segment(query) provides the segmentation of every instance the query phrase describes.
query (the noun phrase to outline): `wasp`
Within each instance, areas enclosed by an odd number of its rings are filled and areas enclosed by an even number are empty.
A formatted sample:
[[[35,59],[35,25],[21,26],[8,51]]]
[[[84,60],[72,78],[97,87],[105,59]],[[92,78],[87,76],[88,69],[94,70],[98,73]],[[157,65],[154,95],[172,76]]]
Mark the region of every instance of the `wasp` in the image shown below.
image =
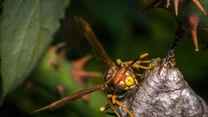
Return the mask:
[[[109,68],[104,75],[103,80],[104,78],[104,83],[99,85],[93,86],[86,89],[78,92],[67,97],[65,97],[46,106],[36,110],[32,111],[31,114],[33,114],[46,110],[53,110],[58,108],[66,104],[83,96],[89,94],[93,92],[98,91],[106,90],[107,94],[107,98],[108,104],[100,108],[100,111],[107,114],[114,115],[120,117],[120,115],[117,111],[115,107],[116,105],[121,108],[128,113],[130,117],[133,117],[133,115],[129,109],[125,107],[125,105],[120,101],[126,97],[128,91],[138,86],[138,81],[135,76],[140,76],[143,74],[135,74],[133,71],[132,67],[135,68],[139,69],[139,68],[147,70],[153,67],[153,65],[145,66],[139,65],[142,63],[148,63],[151,61],[149,60],[142,61],[140,60],[148,55],[147,53],[143,54],[139,57],[136,59],[132,61],[123,62],[119,59],[117,59],[117,65],[113,62],[97,39],[92,29],[88,23],[83,19],[81,17],[75,16],[74,18],[77,24],[81,27],[82,31],[86,37],[90,44],[92,48],[96,52],[98,56]],[[113,110],[111,112],[107,111],[109,109]]]

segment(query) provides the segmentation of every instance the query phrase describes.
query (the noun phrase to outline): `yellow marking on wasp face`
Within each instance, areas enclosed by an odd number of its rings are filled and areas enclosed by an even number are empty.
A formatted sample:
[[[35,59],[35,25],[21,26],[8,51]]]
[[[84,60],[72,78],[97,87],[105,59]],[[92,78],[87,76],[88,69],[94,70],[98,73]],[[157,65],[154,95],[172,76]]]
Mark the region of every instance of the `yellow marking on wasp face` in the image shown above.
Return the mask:
[[[123,90],[127,90],[135,88],[138,83],[138,82],[134,76],[135,75],[131,75],[129,74],[131,73],[127,72],[125,73],[126,77],[124,81],[120,81],[117,86],[121,89]]]
[[[125,79],[125,83],[128,87],[129,86],[136,84],[134,82],[134,78],[131,76],[127,76],[126,81]]]
[[[123,90],[128,90],[129,89],[128,86],[127,87],[124,81],[120,81],[118,87]]]
[[[128,86],[123,89],[124,90],[129,90],[129,87]]]

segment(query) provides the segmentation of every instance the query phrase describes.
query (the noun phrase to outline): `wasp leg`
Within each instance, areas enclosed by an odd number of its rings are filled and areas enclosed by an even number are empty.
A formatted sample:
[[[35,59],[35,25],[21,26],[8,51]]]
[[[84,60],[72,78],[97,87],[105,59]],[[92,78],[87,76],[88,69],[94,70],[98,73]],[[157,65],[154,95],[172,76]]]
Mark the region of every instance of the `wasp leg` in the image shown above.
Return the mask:
[[[133,61],[122,62],[120,59],[118,59],[116,60],[117,64],[121,65],[125,65],[126,67],[130,65]],[[142,61],[138,60],[138,62],[136,62],[136,63],[140,62],[138,63],[149,63],[150,61],[151,60]],[[144,57],[148,56],[148,53],[143,53],[145,54],[140,55],[140,59],[144,58]]]
[[[136,75],[135,73],[135,76],[142,77],[142,74],[137,73]]]
[[[150,69],[155,66],[153,65],[155,64],[151,64],[150,66],[143,66],[139,64],[142,63],[150,63],[150,60],[141,61],[139,60],[134,64],[131,66],[134,68],[140,69],[139,68],[146,70]],[[132,62],[133,61],[129,61],[125,62],[122,62],[121,65],[122,67],[126,67],[130,65]],[[119,58],[119,60],[120,60],[120,59]]]
[[[138,68],[142,68],[143,69],[148,70],[154,67],[155,65],[156,64],[151,64],[151,65],[147,67],[145,66],[138,66]]]
[[[119,59],[115,60],[117,61],[117,65],[118,64],[122,67],[128,67],[130,65],[134,68],[140,69],[139,68],[146,70],[150,69],[155,66],[153,65],[155,64],[151,64],[150,66],[143,66],[139,64],[144,63],[149,63],[152,61],[150,60],[143,60],[145,61],[138,60],[132,65],[130,64],[134,61],[129,61],[123,62]],[[140,55],[140,59],[144,58],[144,57],[148,56],[148,53],[143,53],[145,54]]]
[[[117,100],[114,100],[115,104],[116,104],[122,108],[128,113],[130,117],[134,117],[132,113],[129,109],[125,107],[123,103]]]
[[[140,63],[150,63],[152,61],[150,60],[142,60],[144,61],[140,61]]]
[[[116,104],[120,107],[124,109],[129,115],[130,117],[134,117],[130,110],[129,109],[125,107],[123,103],[117,100],[116,101],[117,95],[110,95],[112,99],[112,103],[115,104]]]
[[[145,54],[140,55],[140,59],[144,58],[144,57],[148,56],[148,53],[143,53]]]
[[[103,113],[114,116],[118,116],[113,112],[105,111],[110,108],[110,105],[108,104],[106,105],[105,106],[100,108],[100,111]]]
[[[113,98],[113,99],[117,97],[115,97],[111,94],[108,94],[107,97],[107,99],[109,106],[108,108],[104,107],[102,107],[101,106],[100,111],[107,114],[110,112],[106,112],[106,109],[110,108],[113,112],[113,114],[114,112],[117,117],[122,117],[120,115],[116,110],[113,103],[114,100],[112,100],[112,96]],[[111,114],[112,114],[112,113],[111,112]]]
[[[118,116],[116,117],[120,117],[120,115],[115,109],[113,102],[113,100],[109,99],[113,96],[110,94],[108,94],[107,97],[108,102],[112,111]]]
[[[116,101],[117,95],[108,94],[107,96],[108,104],[105,106],[100,108],[101,112],[103,112],[107,114],[113,115],[117,115],[115,116],[120,117],[120,114],[115,110],[114,106],[115,104],[122,108],[128,113],[130,117],[134,117],[131,111],[125,107],[123,103],[117,100]],[[108,110],[110,107],[111,109],[114,113],[108,112],[106,112],[107,108]]]

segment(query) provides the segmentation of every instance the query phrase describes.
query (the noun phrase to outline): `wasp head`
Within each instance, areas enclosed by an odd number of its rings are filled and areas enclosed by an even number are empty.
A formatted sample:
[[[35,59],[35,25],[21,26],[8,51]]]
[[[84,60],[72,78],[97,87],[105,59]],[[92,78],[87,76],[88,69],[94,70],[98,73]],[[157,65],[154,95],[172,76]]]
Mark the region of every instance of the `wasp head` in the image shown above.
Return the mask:
[[[133,61],[130,65],[126,66],[126,64],[122,64],[122,62],[118,62],[119,66],[119,67],[114,66],[109,69],[105,74],[104,79],[106,83],[107,81],[107,84],[110,84],[117,88],[121,90],[129,90],[135,88],[138,84],[138,82],[131,67],[137,60],[135,61]]]

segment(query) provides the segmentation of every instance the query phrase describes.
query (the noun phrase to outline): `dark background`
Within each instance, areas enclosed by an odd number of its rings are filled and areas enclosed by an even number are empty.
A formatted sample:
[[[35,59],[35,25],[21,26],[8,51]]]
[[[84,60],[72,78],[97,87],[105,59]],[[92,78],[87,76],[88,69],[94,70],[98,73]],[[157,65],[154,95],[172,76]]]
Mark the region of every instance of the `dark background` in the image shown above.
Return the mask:
[[[143,1],[135,0],[76,0],[72,0],[66,12],[66,18],[60,21],[61,23],[61,28],[54,37],[54,42],[50,45],[52,46],[60,42],[67,42],[67,58],[64,60],[57,59],[59,66],[67,66],[68,63],[71,67],[71,61],[76,60],[88,54],[92,54],[92,51],[83,34],[77,29],[75,24],[72,19],[73,15],[78,15],[84,18],[91,26],[97,38],[114,62],[118,58],[124,61],[133,60],[144,53],[149,53],[149,56],[145,59],[150,59],[159,57],[161,58],[165,57],[172,43],[174,35],[176,31],[177,25],[174,15],[171,14],[163,9],[155,9],[144,12],[139,12],[149,3],[144,3]],[[41,107],[61,98],[68,95],[73,92],[77,91],[76,87],[68,86],[66,89],[74,90],[61,96],[57,93],[56,86],[56,79],[60,77],[66,77],[62,69],[56,70],[47,70],[43,69],[44,64],[47,63],[47,59],[43,56],[33,73],[30,75],[25,83],[6,97],[1,109],[0,110],[1,116],[11,116],[13,113],[16,116],[32,116],[27,114],[33,110]],[[195,52],[193,42],[190,35],[186,35],[181,42],[176,51],[176,66],[181,71],[184,76],[184,78],[195,92],[207,102],[208,100],[208,94],[206,91],[208,88],[208,80],[207,76],[208,64],[207,58],[208,58],[207,50],[203,48],[203,44],[199,45],[200,52]],[[65,116],[69,117],[94,116],[105,116],[104,114],[100,114],[99,107],[103,106],[107,103],[104,93],[94,93],[90,96],[90,100],[88,103],[81,100],[63,107],[55,111],[49,112],[44,112],[33,116],[52,116],[61,117]],[[85,64],[84,68],[88,71],[95,71],[103,73],[105,72],[106,68],[99,59],[95,59],[97,55],[93,54],[93,58]],[[79,89],[85,88],[94,84],[99,84],[103,83],[102,78],[88,78],[84,86],[80,86]],[[26,93],[24,92],[28,87],[28,82],[32,84],[31,86]],[[204,41],[208,41],[205,38]],[[91,109],[87,109],[88,106]],[[50,78],[52,76],[55,78]]]

